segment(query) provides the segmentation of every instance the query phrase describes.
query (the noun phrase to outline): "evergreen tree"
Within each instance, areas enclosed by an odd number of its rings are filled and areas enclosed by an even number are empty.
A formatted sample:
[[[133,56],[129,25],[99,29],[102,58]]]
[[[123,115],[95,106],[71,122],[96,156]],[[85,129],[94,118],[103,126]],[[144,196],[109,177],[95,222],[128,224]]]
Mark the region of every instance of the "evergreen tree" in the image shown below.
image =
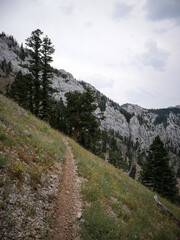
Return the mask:
[[[120,150],[112,150],[112,148],[109,152],[109,157],[108,161],[116,167],[116,168],[126,170],[128,169],[128,164],[123,158],[122,154]]]
[[[178,193],[178,191],[176,187],[177,182],[175,178],[175,176],[172,170],[169,165],[169,161],[168,154],[159,136],[157,136],[154,140],[149,149],[147,159],[143,166],[142,167],[141,177],[140,178],[142,183],[147,186],[154,191],[158,192],[158,193],[167,198],[173,200],[175,199]]]
[[[11,85],[11,87],[9,91],[8,90],[8,95],[22,106],[25,107],[26,107],[27,101],[27,91],[26,80],[25,80],[23,75],[21,71],[19,71],[16,75],[14,82]]]
[[[17,102],[23,107],[30,110],[31,112],[32,108],[32,90],[31,79],[31,75],[29,74],[25,75],[24,76],[20,70],[16,75],[14,82],[11,85],[7,90],[6,88],[6,94]]]
[[[6,78],[10,73],[11,71],[12,73],[12,65],[10,61],[9,61],[7,64],[6,59],[4,59],[1,64],[1,69],[2,69],[5,74],[6,72]]]
[[[70,133],[69,129],[70,131],[69,126],[66,119],[66,112],[67,110],[62,99],[61,97],[60,100],[56,102],[53,106],[53,110],[51,115],[50,118],[50,122],[51,126],[65,133],[66,134],[71,136],[71,131]]]
[[[23,44],[21,44],[19,55],[20,58],[23,62],[25,59],[26,56],[27,58],[27,52],[25,52],[25,50],[23,46]]]
[[[52,83],[53,69],[50,64],[53,61],[51,56],[54,52],[54,48],[50,39],[47,36],[43,39],[41,52],[42,54],[41,60],[42,64],[42,94],[41,99],[42,97],[42,105],[41,110],[42,114],[41,118],[48,120],[52,110],[52,105],[54,102],[52,98],[53,93],[57,91],[52,87]]]
[[[2,72],[6,72],[7,64],[6,59],[4,59],[1,64],[1,69],[4,71]]]
[[[107,149],[108,139],[108,135],[107,131],[103,130],[102,129],[101,136],[101,143],[102,141],[101,151],[105,153]]]
[[[110,141],[110,147],[112,151],[117,151],[118,150],[117,146],[117,142],[114,136],[114,134]]]
[[[96,117],[92,113],[96,110],[97,106],[95,103],[95,99],[93,91],[86,87],[86,91],[82,93],[78,91],[70,92],[69,92],[65,94],[67,102],[67,120],[71,129],[72,129],[73,133],[73,138],[76,142],[79,135],[81,132],[81,137],[83,136],[92,134],[98,127],[98,123]]]
[[[12,65],[10,61],[9,61],[7,65],[6,72],[6,78],[12,71]]]
[[[41,95],[41,72],[42,68],[41,59],[41,49],[42,43],[41,36],[43,33],[40,29],[36,29],[38,30],[33,31],[31,35],[26,41],[27,48],[28,46],[29,48],[29,56],[30,54],[29,64],[25,67],[27,67],[32,76],[32,82],[34,90],[33,102],[33,106],[32,113],[35,113],[35,115],[39,116],[40,107]]]
[[[53,47],[50,39],[46,36],[41,41],[41,35],[44,33],[38,29],[31,33],[31,35],[26,41],[26,45],[29,47],[28,52],[29,50],[30,59],[28,60],[28,64],[22,66],[28,69],[29,73],[23,76],[21,72],[18,73],[14,82],[8,90],[10,96],[15,100],[22,106],[28,109],[33,113],[38,116],[46,120],[50,121],[50,115],[54,113],[53,105],[55,102],[53,99],[53,93],[57,91],[52,88],[53,69],[50,64],[52,60],[51,54],[52,55],[54,51],[54,47]],[[10,62],[7,64],[5,60],[2,63],[2,69],[9,72],[11,68]],[[23,45],[21,45],[20,54],[23,60],[26,54],[24,50]]]

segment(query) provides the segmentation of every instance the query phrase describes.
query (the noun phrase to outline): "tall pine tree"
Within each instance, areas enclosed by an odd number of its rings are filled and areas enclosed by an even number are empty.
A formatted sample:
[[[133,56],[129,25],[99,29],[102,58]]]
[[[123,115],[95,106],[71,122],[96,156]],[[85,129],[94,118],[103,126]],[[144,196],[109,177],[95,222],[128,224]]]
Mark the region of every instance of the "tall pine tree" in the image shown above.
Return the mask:
[[[37,116],[46,120],[50,122],[50,116],[54,110],[53,105],[55,102],[53,99],[53,93],[57,91],[52,86],[52,79],[54,71],[50,64],[53,61],[51,56],[54,52],[54,48],[51,41],[47,36],[41,39],[41,35],[44,33],[38,29],[33,31],[30,37],[26,40],[26,44],[28,47],[29,55],[28,64],[20,65],[28,69],[29,73],[24,76],[21,72],[17,73],[16,78],[14,82],[8,90],[9,92],[9,96],[16,100],[20,105],[28,109]],[[6,64],[3,62],[3,66]],[[23,49],[23,47],[20,48]]]
[[[6,93],[6,95],[10,97],[16,101],[17,102],[23,107],[33,112],[33,95],[32,80],[32,76],[29,74],[23,75],[21,71],[19,71],[18,73],[17,71],[15,78],[13,82],[10,86],[11,87],[7,86]]]
[[[33,105],[32,113],[33,113],[38,116],[39,116],[40,107],[41,95],[41,72],[42,68],[41,59],[41,49],[42,43],[41,36],[43,33],[40,29],[36,29],[38,30],[33,31],[31,35],[27,40],[26,38],[26,44],[28,48],[30,57],[29,62],[29,64],[25,67],[27,67],[32,76],[32,87],[34,88]]]
[[[42,92],[41,96],[42,100],[41,104],[42,104],[41,110],[42,114],[42,118],[48,120],[51,113],[52,109],[52,105],[54,102],[52,96],[55,91],[56,91],[52,86],[53,69],[50,64],[53,61],[51,56],[54,52],[54,48],[50,39],[47,36],[43,38],[41,53],[42,55],[41,59],[42,65]]]
[[[157,136],[154,140],[149,149],[147,159],[142,168],[141,176],[140,178],[142,183],[154,191],[169,199],[174,200],[176,199],[178,192],[177,188],[176,187],[177,182],[174,174],[172,170],[169,165],[169,161],[168,154],[165,148],[164,149],[164,145],[159,136]]]
[[[24,76],[20,70],[16,75],[16,76],[13,83],[12,82],[11,87],[9,91],[8,92],[8,96],[9,96],[21,105],[22,107],[27,108],[27,94],[28,92],[27,87],[26,80]]]
[[[76,142],[81,132],[81,138],[84,138],[83,135],[87,135],[87,136],[91,133],[92,133],[98,128],[98,124],[97,120],[93,114],[94,111],[96,110],[97,106],[95,103],[95,97],[93,93],[93,91],[86,87],[86,91],[82,93],[78,91],[70,92],[69,92],[65,94],[67,102],[67,120],[71,129],[73,130],[73,138]]]

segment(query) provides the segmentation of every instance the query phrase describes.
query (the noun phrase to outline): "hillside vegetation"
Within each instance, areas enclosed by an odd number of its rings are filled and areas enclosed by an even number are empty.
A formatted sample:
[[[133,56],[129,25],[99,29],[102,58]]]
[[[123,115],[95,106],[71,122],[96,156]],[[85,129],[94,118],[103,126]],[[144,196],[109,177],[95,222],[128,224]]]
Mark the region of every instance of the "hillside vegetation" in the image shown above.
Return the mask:
[[[15,103],[0,94],[0,204],[0,239],[49,239],[52,226],[51,221],[53,217],[53,205],[57,197],[59,181],[61,174],[61,164],[65,159],[64,154],[65,150],[65,146],[62,140],[62,134],[54,130],[46,123],[34,117],[31,113],[24,110]],[[82,240],[102,240],[135,239],[178,240],[180,235],[180,229],[175,221],[165,212],[156,206],[153,197],[153,193],[145,187],[127,176],[119,170],[115,169],[112,165],[99,158],[85,150],[71,139],[67,138],[71,147],[75,159],[78,167],[78,173],[81,179],[82,185],[81,191],[83,206],[83,212],[80,224]],[[180,220],[180,208],[174,205],[168,201],[159,197],[159,200]]]
[[[157,207],[153,198],[154,193],[142,185],[115,168],[110,164],[90,153],[86,151],[81,147],[69,139],[76,160],[78,165],[78,173],[82,179],[82,197],[84,205],[84,220],[81,224],[82,240],[102,239],[100,240],[135,239],[141,239],[172,240],[179,239],[180,233],[180,229],[174,221],[163,211]],[[180,208],[172,204],[166,200],[159,197],[161,202],[180,219]]]
[[[59,181],[61,163],[64,159],[64,153],[65,147],[62,141],[60,133],[50,128],[48,124],[34,117],[31,113],[24,110],[15,103],[1,95],[0,96],[0,189],[0,239],[46,239],[50,231],[51,213],[53,209],[53,204],[54,200],[57,196]]]

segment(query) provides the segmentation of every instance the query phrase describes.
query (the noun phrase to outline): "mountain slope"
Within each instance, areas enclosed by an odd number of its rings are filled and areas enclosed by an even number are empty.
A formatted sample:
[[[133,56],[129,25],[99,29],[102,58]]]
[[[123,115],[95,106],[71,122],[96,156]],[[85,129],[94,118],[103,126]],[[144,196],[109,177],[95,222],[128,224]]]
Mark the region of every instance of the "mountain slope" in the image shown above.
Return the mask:
[[[96,112],[103,111],[106,118],[101,123],[101,128],[111,132],[117,139],[119,143],[119,151],[123,154],[124,158],[129,157],[129,151],[133,155],[138,144],[140,146],[140,150],[146,152],[155,137],[159,135],[167,148],[171,159],[171,165],[174,169],[176,173],[180,170],[180,109],[178,106],[164,109],[145,109],[137,105],[129,104],[125,104],[121,106],[109,99],[92,86],[89,84],[82,81],[78,81],[69,73],[63,70],[57,70],[53,77],[53,85],[59,92],[54,94],[54,98],[58,101],[62,98],[65,102],[65,93],[71,91],[77,90],[80,91],[84,91],[84,86],[89,86],[95,91],[98,101],[99,108]],[[28,53],[25,49],[26,54],[25,61],[23,61],[21,52],[22,50],[15,40],[13,40],[12,36],[9,37],[2,34],[0,36],[0,64],[1,66],[4,59],[11,63],[13,72],[17,72],[19,70],[25,71],[26,70],[18,65],[25,62],[26,64]],[[0,86],[5,86],[5,80],[7,83],[12,82],[13,75],[10,75],[9,79],[2,73],[0,76]]]
[[[152,192],[139,183],[133,180],[120,171],[116,169],[110,164],[105,162],[101,159],[86,151],[81,147],[69,139],[74,155],[78,165],[78,172],[82,180],[82,194],[84,209],[84,219],[81,223],[81,229],[82,239],[97,239],[105,240],[114,239],[112,240],[122,239],[179,239],[180,230],[173,220],[169,218],[168,214],[157,207],[154,201]],[[160,198],[163,203],[179,218],[180,216],[180,209],[177,207],[174,209],[172,204],[165,200]]]
[[[48,124],[35,118],[31,113],[25,111],[12,101],[0,95],[0,189],[0,239],[45,239],[50,230],[50,220],[55,199],[57,198],[61,166],[61,164],[64,160],[64,153],[65,147],[62,141],[60,133],[50,128]]]
[[[44,122],[39,120],[10,100],[0,95],[0,203],[0,235],[1,239],[48,239],[51,230],[50,223],[52,216],[53,205],[57,198],[59,180],[61,177],[61,164],[65,158],[65,147],[60,133],[52,129]],[[78,166],[78,173],[81,178],[82,186],[81,191],[83,203],[83,216],[80,223],[82,239],[99,239],[103,240],[116,239],[178,239],[180,232],[176,222],[165,213],[157,207],[153,199],[153,193],[149,190],[109,164],[82,148],[70,138],[66,138],[70,145]],[[163,199],[160,199],[178,219],[180,217],[180,208]]]
[[[178,106],[174,108],[161,109],[157,110],[145,109],[137,105],[129,104],[125,104],[121,106],[109,99],[104,95],[98,91],[91,85],[82,81],[78,81],[69,73],[63,70],[57,70],[54,76],[53,81],[53,85],[59,92],[54,95],[55,99],[58,100],[61,98],[65,100],[64,94],[69,91],[75,91],[73,90],[84,91],[84,85],[91,87],[95,91],[98,98],[98,102],[99,108],[103,111],[105,116],[106,116],[105,120],[101,123],[104,128],[108,130],[112,129],[119,134],[124,137],[129,138],[134,142],[138,139],[140,143],[143,141],[142,147],[147,148],[151,144],[154,137],[159,134],[162,139],[167,146],[173,149],[179,154],[180,148],[180,109]],[[21,48],[15,40],[12,41],[12,36],[8,37],[9,36],[0,35],[0,64],[5,59],[7,63],[11,62],[13,72],[17,72],[18,70],[25,71],[19,64],[26,63],[28,57],[26,57],[24,62],[21,57]],[[2,75],[0,81],[4,80]],[[28,50],[24,50],[25,52]]]

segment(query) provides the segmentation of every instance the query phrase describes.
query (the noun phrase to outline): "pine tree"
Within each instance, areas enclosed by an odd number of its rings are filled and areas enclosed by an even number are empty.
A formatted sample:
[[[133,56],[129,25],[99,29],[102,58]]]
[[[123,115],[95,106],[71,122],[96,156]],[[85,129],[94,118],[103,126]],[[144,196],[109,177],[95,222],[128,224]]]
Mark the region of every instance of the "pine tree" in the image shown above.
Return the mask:
[[[1,69],[4,71],[2,72],[6,72],[7,64],[6,59],[4,59],[1,64]]]
[[[6,78],[10,73],[11,71],[12,73],[12,65],[10,61],[9,61],[7,64],[6,59],[4,59],[1,64],[1,69],[2,69],[5,74],[6,72]]]
[[[52,83],[53,69],[50,64],[53,61],[51,56],[54,52],[54,48],[50,39],[46,36],[47,37],[43,38],[42,47],[41,51],[42,55],[41,59],[42,65],[42,97],[41,95],[42,101],[42,105],[41,109],[42,115],[41,117],[46,120],[49,119],[50,113],[51,115],[52,106],[54,102],[52,98],[53,93],[57,91],[52,87]]]
[[[147,186],[154,191],[169,199],[174,200],[177,196],[178,191],[176,187],[177,182],[175,178],[175,176],[172,170],[169,165],[169,161],[168,154],[165,148],[164,149],[164,145],[159,136],[157,136],[154,140],[149,149],[147,159],[142,168],[141,176],[140,178],[142,183]]]
[[[19,71],[16,75],[14,82],[11,85],[11,87],[8,92],[8,96],[9,96],[17,102],[22,106],[26,108],[27,108],[27,89],[26,80],[23,75],[21,71]]]
[[[10,61],[9,61],[7,65],[6,72],[6,78],[12,71],[12,65]]]
[[[53,110],[49,120],[52,127],[57,129],[63,132],[68,135],[71,135],[71,132],[69,132],[68,124],[66,120],[66,108],[64,103],[61,97],[60,100],[56,102],[53,106]]]
[[[55,115],[54,111],[54,107],[55,101],[53,98],[53,93],[57,91],[52,86],[52,79],[54,70],[51,66],[52,59],[51,55],[54,53],[54,48],[52,44],[50,39],[46,36],[41,41],[41,35],[44,33],[38,29],[31,33],[31,36],[26,40],[26,44],[29,48],[28,47],[29,57],[28,64],[22,65],[21,66],[28,69],[29,74],[23,75],[19,72],[16,77],[15,81],[8,90],[9,96],[13,98],[22,106],[30,110],[34,114],[48,121],[51,121],[50,114]],[[2,63],[2,68],[6,70],[10,69],[11,65],[6,63],[5,59]],[[26,53],[24,50],[23,45],[21,45],[20,56],[21,54],[22,59],[25,57]]]
[[[22,61],[24,61],[27,56],[27,52],[25,50],[23,46],[23,44],[21,44],[20,49],[19,56]]]
[[[69,124],[69,125],[73,131],[73,138],[76,142],[79,135],[81,132],[81,138],[87,138],[89,134],[87,133],[93,133],[94,130],[98,128],[98,123],[96,117],[92,113],[96,110],[97,106],[95,103],[95,97],[93,91],[86,87],[86,91],[82,93],[78,91],[70,92],[69,92],[65,94],[67,102],[67,120]]]
[[[41,49],[42,43],[41,36],[43,33],[40,29],[36,29],[38,30],[33,31],[31,35],[26,41],[26,42],[27,47],[29,47],[29,54],[31,58],[29,60],[29,64],[25,67],[27,67],[32,76],[32,82],[33,86],[32,87],[34,88],[33,105],[32,113],[35,113],[35,115],[39,116],[40,107],[41,95],[41,72],[42,68],[41,59]]]
[[[32,89],[32,85],[31,80],[32,82],[31,75],[29,74],[23,75],[21,71],[17,72],[16,76],[13,82],[10,87],[8,86],[6,90],[6,95],[10,97],[16,101],[17,102],[23,107],[31,111],[33,107],[32,94],[33,96]]]
[[[104,154],[105,153],[107,149],[108,139],[108,135],[107,131],[103,130],[102,129],[101,136],[101,144],[102,142],[101,150]]]

